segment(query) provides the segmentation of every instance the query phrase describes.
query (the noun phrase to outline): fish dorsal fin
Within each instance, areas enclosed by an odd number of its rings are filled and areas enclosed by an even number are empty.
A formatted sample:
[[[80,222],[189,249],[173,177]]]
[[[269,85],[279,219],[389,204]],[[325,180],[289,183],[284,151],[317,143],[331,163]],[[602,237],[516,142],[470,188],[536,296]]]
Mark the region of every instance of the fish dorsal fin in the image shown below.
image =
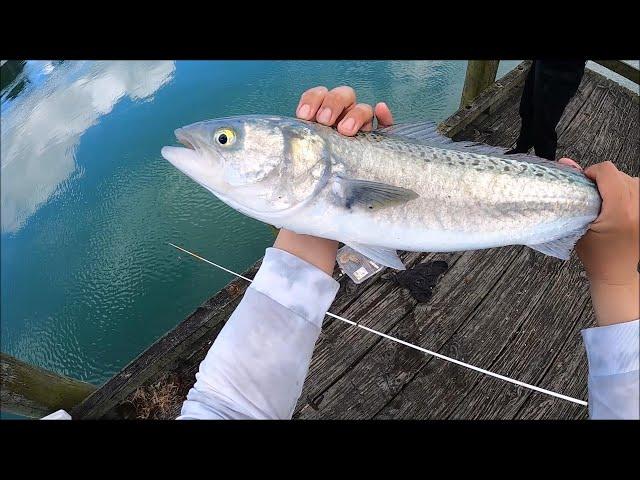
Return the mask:
[[[422,122],[398,124],[376,130],[376,133],[386,135],[406,138],[419,141],[435,147],[444,147],[449,149],[481,154],[495,156],[499,156],[504,155],[505,149],[476,142],[466,141],[455,141],[440,132],[435,122],[430,121],[428,122]],[[517,154],[512,157],[517,157]]]
[[[585,234],[588,229],[588,225],[584,227],[573,231],[561,238],[541,244],[527,245],[531,248],[544,254],[564,260],[568,260],[570,258],[571,252],[578,240]]]
[[[382,208],[398,205],[419,197],[419,195],[412,190],[394,186],[379,182],[349,178],[341,175],[335,175],[333,179],[334,184],[333,189],[334,193],[339,197],[343,205],[347,208],[354,206],[358,206],[372,210],[378,210]]]
[[[426,121],[428,122],[423,122],[396,124],[391,126],[380,128],[374,132],[389,135],[403,137],[426,142],[433,144],[449,144],[454,143],[450,138],[442,134],[438,129],[438,124],[432,121]]]
[[[386,248],[377,246],[361,244],[353,242],[347,242],[346,244],[354,250],[360,253],[374,262],[378,263],[397,270],[404,270],[406,269],[403,263],[397,254],[396,250]]]
[[[562,171],[571,174],[584,183],[594,184],[583,173],[572,167],[538,157],[534,155],[524,154],[505,154],[507,149],[471,141],[454,141],[439,131],[435,122],[402,123],[378,129],[374,132],[385,135],[402,137],[425,143],[431,146],[440,147],[463,152],[485,155],[512,161],[520,161]]]

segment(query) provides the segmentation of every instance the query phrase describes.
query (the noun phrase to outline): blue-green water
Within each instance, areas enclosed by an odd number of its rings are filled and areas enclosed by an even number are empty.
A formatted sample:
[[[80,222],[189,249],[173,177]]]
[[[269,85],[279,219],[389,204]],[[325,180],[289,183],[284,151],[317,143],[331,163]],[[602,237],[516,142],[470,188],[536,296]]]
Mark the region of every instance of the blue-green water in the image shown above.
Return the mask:
[[[240,272],[252,264],[274,240],[268,227],[233,211],[163,160],[159,153],[162,145],[175,144],[173,130],[182,125],[209,118],[238,114],[261,113],[292,115],[301,92],[314,85],[353,85],[363,102],[387,101],[397,121],[442,120],[457,109],[465,73],[466,61],[331,61],[206,61],[10,62],[2,66],[1,133],[1,350],[27,362],[100,385],[232,279],[229,275],[178,254],[167,242],[175,242]],[[499,76],[516,66],[516,61],[501,62]]]

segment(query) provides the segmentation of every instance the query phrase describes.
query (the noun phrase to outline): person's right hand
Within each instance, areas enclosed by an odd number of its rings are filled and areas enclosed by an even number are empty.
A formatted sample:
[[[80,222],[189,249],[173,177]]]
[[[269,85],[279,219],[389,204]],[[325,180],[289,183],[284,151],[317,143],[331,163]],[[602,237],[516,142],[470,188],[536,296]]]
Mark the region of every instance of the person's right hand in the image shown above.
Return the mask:
[[[611,162],[604,162],[589,167],[584,171],[585,175],[595,181],[602,198],[601,212],[585,235],[577,242],[576,251],[586,270],[590,282],[593,301],[599,325],[615,323],[632,320],[639,317],[640,276],[638,272],[640,253],[639,180],[619,171]]]
[[[359,131],[371,131],[373,127],[373,121],[375,116],[380,127],[393,125],[393,117],[387,105],[383,102],[377,103],[374,109],[368,104],[356,103],[356,94],[352,87],[346,86],[337,87],[329,91],[325,86],[318,86],[307,90],[301,96],[296,112],[296,116],[301,119],[313,121],[329,126],[337,125],[338,132],[344,135],[353,136]]]
[[[638,263],[640,255],[639,194],[639,180],[619,171],[611,162],[603,162],[587,168],[583,173],[596,182],[603,203],[600,214],[577,244],[576,250],[588,274],[591,281],[613,285],[627,284],[638,279]]]

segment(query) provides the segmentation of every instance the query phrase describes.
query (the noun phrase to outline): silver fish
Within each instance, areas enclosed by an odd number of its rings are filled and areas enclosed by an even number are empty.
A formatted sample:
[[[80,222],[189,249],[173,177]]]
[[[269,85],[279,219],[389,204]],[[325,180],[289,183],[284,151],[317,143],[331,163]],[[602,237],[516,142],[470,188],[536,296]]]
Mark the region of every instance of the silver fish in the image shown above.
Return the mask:
[[[578,170],[529,155],[504,155],[503,149],[467,142],[454,142],[438,132],[435,123],[402,124],[350,137],[340,135],[335,129],[319,124],[286,117],[251,115],[216,119],[193,124],[176,130],[175,135],[185,147],[164,147],[161,155],[181,171],[233,208],[255,219],[297,232],[341,241],[374,261],[396,269],[405,269],[395,250],[435,252],[449,252],[521,244],[562,259],[568,259],[575,243],[599,214],[601,199],[594,183]]]

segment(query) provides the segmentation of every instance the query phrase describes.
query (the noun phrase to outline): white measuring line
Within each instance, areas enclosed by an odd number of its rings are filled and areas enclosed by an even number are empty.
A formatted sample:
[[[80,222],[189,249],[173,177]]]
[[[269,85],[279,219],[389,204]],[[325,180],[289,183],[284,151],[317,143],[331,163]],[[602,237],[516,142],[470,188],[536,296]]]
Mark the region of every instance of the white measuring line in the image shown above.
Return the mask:
[[[326,312],[327,315],[364,330],[403,345],[433,356],[490,376],[535,391],[551,396],[584,406],[589,404],[585,401],[578,399],[545,389],[501,375],[487,370],[426,349],[373,329],[332,313]],[[169,245],[194,257],[251,283],[252,280],[204,258],[183,248],[169,242]]]

